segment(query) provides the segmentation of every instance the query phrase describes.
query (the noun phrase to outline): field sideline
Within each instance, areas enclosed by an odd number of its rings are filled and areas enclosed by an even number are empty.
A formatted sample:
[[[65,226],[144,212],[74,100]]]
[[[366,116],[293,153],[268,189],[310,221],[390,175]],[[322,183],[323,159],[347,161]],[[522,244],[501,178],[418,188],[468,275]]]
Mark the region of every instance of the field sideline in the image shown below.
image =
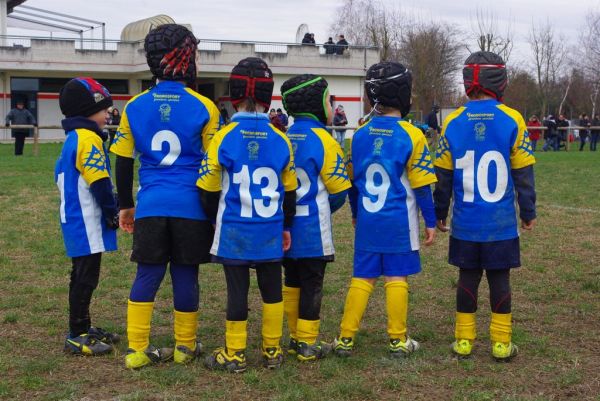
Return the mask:
[[[301,364],[290,358],[281,370],[271,373],[259,367],[260,298],[255,279],[251,284],[249,328],[249,371],[241,376],[207,371],[200,362],[185,367],[168,364],[133,372],[125,369],[123,359],[126,343],[120,344],[114,356],[91,358],[70,357],[61,352],[67,325],[67,300],[70,260],[65,256],[58,219],[58,192],[53,181],[53,169],[61,144],[40,144],[40,157],[33,158],[31,144],[26,145],[24,157],[14,158],[12,145],[2,144],[0,154],[0,400],[131,400],[414,400],[600,400],[600,153],[583,152],[537,153],[536,180],[538,195],[538,226],[521,236],[523,268],[513,272],[513,293],[514,339],[522,353],[511,364],[495,364],[489,354],[488,336],[489,312],[487,284],[481,283],[478,319],[478,340],[473,359],[459,362],[450,356],[449,345],[453,339],[454,296],[457,272],[446,263],[447,237],[439,232],[434,246],[423,250],[423,272],[410,280],[409,334],[421,342],[423,350],[405,362],[387,359],[384,293],[380,282],[373,294],[357,341],[357,352],[346,361],[331,357],[314,364]],[[101,281],[91,307],[95,325],[124,334],[127,297],[136,267],[128,260],[132,237],[121,232],[119,236],[120,251],[104,255]],[[337,333],[352,267],[353,233],[347,205],[333,217],[337,261],[329,265],[325,281],[322,332],[329,342]],[[225,282],[220,265],[201,266],[200,338],[208,351],[224,342]],[[172,312],[170,282],[168,277],[158,294],[153,323],[153,344],[164,346],[172,344]]]

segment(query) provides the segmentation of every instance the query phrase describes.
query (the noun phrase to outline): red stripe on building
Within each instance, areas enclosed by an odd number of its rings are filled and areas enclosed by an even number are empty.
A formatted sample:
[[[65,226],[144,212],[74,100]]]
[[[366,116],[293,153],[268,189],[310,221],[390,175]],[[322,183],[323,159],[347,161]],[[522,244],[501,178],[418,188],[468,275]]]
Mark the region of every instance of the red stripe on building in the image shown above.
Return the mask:
[[[60,94],[56,93],[38,93],[37,95],[38,99],[50,100],[51,99],[58,99]],[[113,95],[111,96],[113,100],[126,101],[130,100],[133,96],[131,95]]]

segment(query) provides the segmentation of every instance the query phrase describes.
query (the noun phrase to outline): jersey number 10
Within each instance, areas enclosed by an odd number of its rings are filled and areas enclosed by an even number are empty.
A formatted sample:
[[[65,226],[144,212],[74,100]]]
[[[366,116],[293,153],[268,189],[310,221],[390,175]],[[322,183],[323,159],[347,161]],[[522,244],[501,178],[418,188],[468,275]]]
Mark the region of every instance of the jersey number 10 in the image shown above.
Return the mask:
[[[463,169],[463,201],[471,203],[474,202],[475,194],[475,181],[477,182],[477,189],[479,194],[484,201],[491,203],[497,202],[503,198],[508,184],[508,168],[505,160],[501,153],[497,151],[488,151],[483,154],[477,166],[477,176],[475,180],[475,151],[469,149],[462,158],[456,160],[456,169]],[[492,193],[489,188],[488,175],[490,165],[493,161],[496,166],[496,186]]]

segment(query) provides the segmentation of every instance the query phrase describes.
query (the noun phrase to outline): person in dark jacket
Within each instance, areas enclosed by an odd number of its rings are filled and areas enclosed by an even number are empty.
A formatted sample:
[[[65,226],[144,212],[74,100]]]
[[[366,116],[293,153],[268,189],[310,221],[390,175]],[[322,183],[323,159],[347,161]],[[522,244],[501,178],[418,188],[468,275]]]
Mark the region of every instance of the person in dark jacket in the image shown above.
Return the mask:
[[[557,145],[557,125],[553,115],[549,115],[543,122],[544,127],[546,127],[545,136],[545,142],[543,147],[543,151],[547,151],[550,149],[554,150],[558,150]]]
[[[598,139],[600,135],[600,129],[598,128],[597,127],[600,127],[600,116],[596,114],[591,123],[592,127],[596,127],[596,128],[592,129],[591,132],[590,151],[596,151],[597,149],[597,145]]]
[[[346,129],[344,128],[348,123],[348,121],[343,106],[339,105],[336,109],[334,114],[333,125],[343,129],[335,129],[335,136],[343,151],[345,148],[345,137]]]
[[[424,123],[428,125],[428,127],[435,131],[439,134],[440,132],[440,128],[438,120],[437,115],[438,114],[440,109],[438,105],[433,105],[431,112],[426,115]]]
[[[325,54],[335,54],[336,45],[335,44],[333,41],[332,37],[329,37],[328,41],[326,43],[325,42],[323,46],[325,50]]]
[[[567,129],[570,125],[569,119],[568,121],[563,114],[560,114],[557,122],[556,123],[558,130],[556,138],[555,146],[555,150],[559,152],[560,148],[566,148],[566,144],[560,142],[566,142],[568,139],[568,133],[569,133]]]
[[[278,108],[276,112],[277,115],[280,120],[280,121],[284,128],[288,129],[287,128],[289,121],[288,116],[284,113],[283,112],[281,108]]]
[[[344,36],[345,35],[339,35],[339,39],[337,43],[335,48],[337,56],[338,55],[342,55],[347,48],[348,50],[349,45]]]
[[[110,112],[109,117],[107,123],[107,125],[116,126],[118,127],[120,123],[121,117],[119,110],[115,107],[114,106]],[[109,140],[110,140],[109,144],[112,144],[113,141],[117,130],[116,128],[112,128],[108,130],[109,136]]]
[[[6,127],[13,125],[37,125],[36,119],[30,111],[26,109],[24,101],[18,100],[16,104],[16,107],[9,111],[5,119],[5,123]],[[15,138],[15,155],[19,156],[23,154],[25,139],[30,134],[30,129],[26,128],[19,128],[17,129],[12,129],[12,134]]]
[[[584,128],[579,129],[580,146],[579,151],[583,151],[589,132],[588,127],[590,127],[591,123],[587,115],[588,114],[583,113],[579,121],[579,126]]]

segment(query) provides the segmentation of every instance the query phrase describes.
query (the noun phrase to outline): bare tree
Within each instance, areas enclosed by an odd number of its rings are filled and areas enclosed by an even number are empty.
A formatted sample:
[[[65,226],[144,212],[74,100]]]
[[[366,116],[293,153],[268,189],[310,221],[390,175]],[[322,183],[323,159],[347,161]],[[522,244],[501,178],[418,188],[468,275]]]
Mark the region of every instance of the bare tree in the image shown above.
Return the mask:
[[[394,7],[385,6],[378,0],[346,0],[338,10],[336,19],[332,25],[330,30],[332,35],[344,34],[351,44],[367,46],[375,46],[381,48],[381,58],[386,61],[391,57],[392,49],[397,47],[402,29],[402,15],[399,9]]]
[[[413,84],[415,110],[428,110],[433,102],[452,102],[456,97],[456,77],[461,57],[462,44],[459,40],[457,30],[448,24],[436,21],[420,22],[417,18],[405,16],[401,10],[379,0],[346,0],[336,14],[336,18],[331,27],[333,33],[346,33],[346,37],[354,44],[378,46],[381,50],[381,60],[400,61],[410,69],[414,75]]]
[[[531,30],[528,39],[534,59],[535,75],[537,83],[538,98],[540,103],[542,113],[548,113],[548,105],[551,100],[556,94],[554,89],[560,72],[566,57],[566,49],[564,45],[564,39],[556,37],[553,27],[548,19],[544,24],[538,24],[532,23]]]
[[[451,98],[455,98],[456,93],[456,76],[462,59],[461,44],[458,40],[458,33],[455,28],[447,24],[436,22],[420,22],[404,28],[400,45],[394,57],[409,66],[414,76],[413,83],[414,103],[417,110],[427,110],[435,103],[449,103]]]
[[[583,50],[578,60],[580,60],[579,64],[592,89],[590,95],[590,100],[592,108],[592,115],[596,115],[598,97],[600,90],[600,12],[596,11],[591,11],[586,14],[586,26],[580,38]]]
[[[514,45],[514,38],[512,26],[512,21],[509,17],[509,22],[505,25],[503,33],[498,25],[498,17],[491,11],[477,8],[475,19],[471,18],[472,32],[476,37],[477,49],[483,51],[488,51],[493,52],[501,56],[507,64]],[[467,45],[467,49],[472,52],[471,48]]]

